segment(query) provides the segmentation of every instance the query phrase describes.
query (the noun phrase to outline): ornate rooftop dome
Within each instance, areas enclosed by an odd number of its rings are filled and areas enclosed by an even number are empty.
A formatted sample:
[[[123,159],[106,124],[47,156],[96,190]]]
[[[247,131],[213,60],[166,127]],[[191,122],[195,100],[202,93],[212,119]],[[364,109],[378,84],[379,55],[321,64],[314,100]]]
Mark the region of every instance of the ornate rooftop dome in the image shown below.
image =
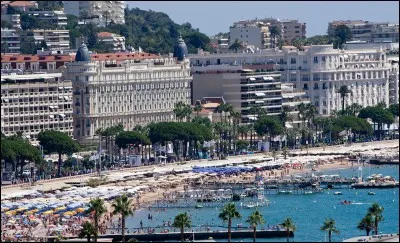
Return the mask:
[[[75,59],[76,62],[86,62],[91,61],[91,57],[89,53],[89,51],[87,47],[83,42],[82,45],[78,48]]]
[[[180,34],[178,41],[178,44],[176,45],[174,51],[174,55],[172,56],[177,57],[178,62],[179,61],[181,61],[186,57],[188,57],[188,52],[187,47]]]

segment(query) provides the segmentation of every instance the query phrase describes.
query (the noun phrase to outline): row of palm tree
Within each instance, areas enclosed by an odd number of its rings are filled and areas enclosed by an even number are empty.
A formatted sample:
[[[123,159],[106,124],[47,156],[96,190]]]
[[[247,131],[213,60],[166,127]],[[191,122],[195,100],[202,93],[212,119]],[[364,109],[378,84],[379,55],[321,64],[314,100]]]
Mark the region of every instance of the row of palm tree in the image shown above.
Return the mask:
[[[377,203],[373,203],[368,209],[367,213],[364,218],[361,219],[357,227],[358,229],[367,231],[365,232],[368,237],[371,230],[375,230],[375,232],[376,236],[379,232],[378,228],[379,222],[383,221],[384,219],[382,213],[383,215],[384,208],[382,207]]]
[[[94,238],[94,242],[97,242],[99,227],[99,223],[101,216],[107,212],[107,209],[104,203],[104,199],[96,198],[89,201],[89,207],[88,211],[93,215],[93,224],[87,221],[82,225],[82,229],[79,235],[80,238],[87,237],[89,243],[92,235]],[[127,195],[123,194],[122,196],[116,198],[112,204],[113,209],[113,214],[120,214],[122,223],[122,242],[125,242],[125,222],[127,217],[134,214],[133,199],[129,199]]]
[[[96,198],[90,201],[89,206],[89,210],[93,215],[94,226],[89,222],[85,222],[79,236],[80,238],[87,237],[89,243],[91,236],[94,236],[94,241],[97,242],[98,234],[98,224],[101,216],[108,211],[104,204],[104,199]],[[385,209],[375,202],[371,207],[369,207],[366,215],[358,224],[357,228],[361,230],[365,230],[368,237],[371,230],[374,229],[376,235],[379,232],[378,227],[379,222],[383,221],[383,210]],[[115,199],[111,206],[114,208],[113,214],[121,214],[122,242],[125,242],[125,222],[127,217],[134,214],[134,209],[132,199],[129,199],[127,195],[123,193],[123,195]],[[234,203],[227,203],[221,210],[218,217],[227,223],[228,231],[228,242],[231,242],[231,236],[232,220],[235,219],[242,218]],[[190,215],[186,212],[180,213],[174,218],[173,227],[180,229],[181,241],[185,241],[184,234],[184,229],[192,226]],[[266,222],[261,212],[257,209],[249,215],[246,221],[248,223],[253,227],[253,242],[256,241],[257,226]],[[334,219],[328,217],[323,224],[320,229],[324,231],[328,232],[329,243],[332,239],[332,233],[340,234],[340,232],[336,227],[336,223]],[[296,226],[291,218],[286,218],[280,225],[284,228],[287,233],[287,242],[289,242],[290,232],[296,231]]]

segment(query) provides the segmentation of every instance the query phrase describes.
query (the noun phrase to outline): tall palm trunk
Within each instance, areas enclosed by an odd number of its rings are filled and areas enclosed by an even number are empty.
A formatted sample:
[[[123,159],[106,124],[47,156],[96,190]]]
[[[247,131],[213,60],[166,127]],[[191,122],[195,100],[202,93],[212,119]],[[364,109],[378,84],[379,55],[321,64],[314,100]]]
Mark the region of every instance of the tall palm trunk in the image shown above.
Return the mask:
[[[95,231],[94,238],[94,242],[97,242],[98,234],[98,225],[99,217],[96,212],[94,216]]]
[[[58,165],[58,169],[57,176],[60,177],[61,177],[61,171],[62,157],[62,153],[59,153]]]
[[[253,242],[255,243],[256,241],[256,228],[257,227],[253,226]]]
[[[375,227],[375,235],[378,235],[378,231],[379,233],[378,228],[378,220],[376,216],[375,217],[375,223],[374,221]]]
[[[121,219],[122,221],[122,242],[125,242],[125,216],[122,215]]]
[[[329,242],[331,242],[331,238],[332,232],[329,230],[328,234]]]
[[[230,217],[228,220],[228,242],[231,242],[231,227],[232,221]]]
[[[370,233],[370,229],[368,227],[366,230],[366,234],[368,237]]]
[[[184,239],[184,229],[182,226],[180,230],[181,236],[181,242],[182,242],[186,241]]]
[[[287,242],[289,242],[290,231],[291,230],[287,229]]]
[[[342,114],[344,114],[344,106],[345,100],[345,96],[343,96],[342,99]]]

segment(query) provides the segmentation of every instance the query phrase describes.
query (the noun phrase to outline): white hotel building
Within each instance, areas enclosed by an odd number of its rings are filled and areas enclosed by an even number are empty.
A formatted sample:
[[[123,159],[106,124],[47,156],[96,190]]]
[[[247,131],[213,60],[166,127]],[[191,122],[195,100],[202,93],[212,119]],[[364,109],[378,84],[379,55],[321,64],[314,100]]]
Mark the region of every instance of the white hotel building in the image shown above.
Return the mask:
[[[305,91],[312,104],[316,105],[320,114],[329,115],[332,111],[341,109],[341,99],[338,93],[340,86],[345,85],[353,92],[345,99],[346,105],[357,103],[364,107],[376,105],[380,102],[390,103],[389,83],[390,65],[386,57],[385,51],[380,49],[358,50],[343,50],[333,49],[333,45],[323,45],[319,46],[310,46],[304,47],[305,51],[300,51],[296,48],[292,46],[283,47],[283,51],[264,51],[257,53],[239,53],[211,54],[201,53],[189,56],[193,66],[236,65],[256,67],[262,69],[272,68],[267,65],[275,65],[273,69],[281,71],[281,79],[282,83],[293,83],[295,89],[301,89]],[[392,87],[398,87],[398,79],[391,79]]]
[[[66,79],[72,81],[73,93],[74,138],[81,142],[85,142],[96,138],[95,131],[100,128],[105,128],[122,123],[127,130],[131,130],[137,125],[144,125],[151,122],[174,121],[175,117],[173,110],[176,103],[180,101],[190,105],[191,94],[190,90],[192,79],[189,62],[187,58],[187,50],[184,44],[180,43],[185,49],[182,53],[186,54],[177,58],[173,57],[164,57],[143,53],[134,53],[98,54],[90,56],[87,48],[84,44],[79,48],[74,62],[66,63],[67,69],[64,74]]]

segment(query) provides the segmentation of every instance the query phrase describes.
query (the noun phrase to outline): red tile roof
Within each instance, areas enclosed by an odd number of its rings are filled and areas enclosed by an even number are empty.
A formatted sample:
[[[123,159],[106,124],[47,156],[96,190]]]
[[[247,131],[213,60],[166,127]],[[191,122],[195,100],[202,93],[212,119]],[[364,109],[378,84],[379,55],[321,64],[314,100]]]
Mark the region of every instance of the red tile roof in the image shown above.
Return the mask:
[[[67,62],[73,62],[75,59],[75,55],[51,55],[47,56],[29,55],[1,55],[1,63],[10,62]],[[100,61],[111,60],[122,61],[127,60],[146,59],[152,58],[156,58],[160,57],[157,55],[146,53],[105,53],[103,54],[91,54],[92,60]]]
[[[113,33],[107,32],[99,32],[98,34],[97,32],[97,37],[112,37],[113,35]]]
[[[11,3],[9,3],[10,6],[17,7],[35,6],[35,3],[34,2],[26,1],[14,1]]]

